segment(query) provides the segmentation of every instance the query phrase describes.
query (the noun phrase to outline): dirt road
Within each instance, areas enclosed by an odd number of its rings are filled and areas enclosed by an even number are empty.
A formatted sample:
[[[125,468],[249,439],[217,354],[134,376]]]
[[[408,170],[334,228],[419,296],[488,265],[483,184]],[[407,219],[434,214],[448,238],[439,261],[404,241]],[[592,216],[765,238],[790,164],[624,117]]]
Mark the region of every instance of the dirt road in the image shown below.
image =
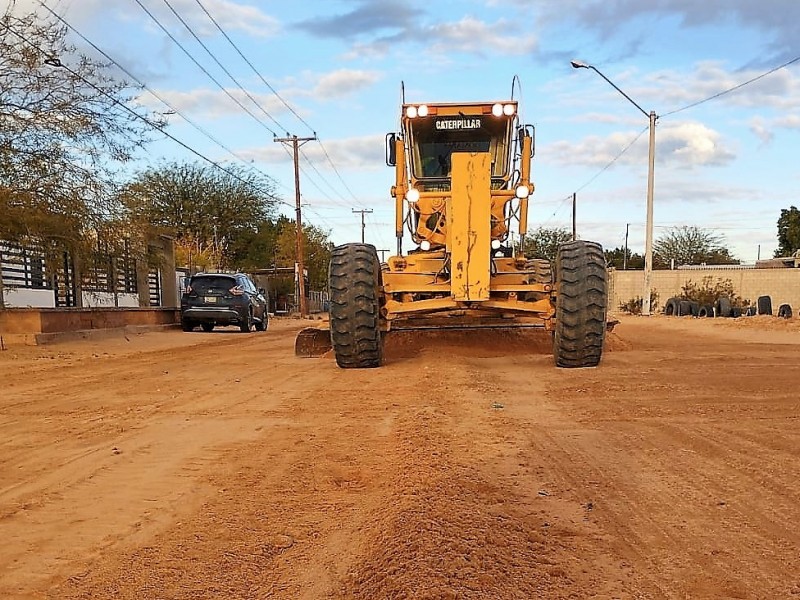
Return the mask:
[[[121,599],[514,598],[800,598],[800,325],[761,317],[734,321],[626,317],[611,337],[600,368],[577,371],[555,370],[546,339],[533,335],[469,334],[398,336],[388,342],[385,368],[343,372],[329,359],[295,359],[291,348],[297,321],[275,321],[268,333],[161,333],[37,348],[11,348],[0,355],[0,598]]]

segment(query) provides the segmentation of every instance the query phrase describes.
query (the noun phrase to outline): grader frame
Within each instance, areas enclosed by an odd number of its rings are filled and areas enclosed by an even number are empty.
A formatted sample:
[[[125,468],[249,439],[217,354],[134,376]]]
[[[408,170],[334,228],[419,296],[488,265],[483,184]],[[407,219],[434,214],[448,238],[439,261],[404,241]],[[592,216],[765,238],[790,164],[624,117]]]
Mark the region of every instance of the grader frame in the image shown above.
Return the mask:
[[[530,179],[534,142],[534,128],[520,125],[516,101],[470,103],[402,104],[401,133],[387,134],[387,164],[395,168],[395,183],[390,190],[395,202],[397,253],[381,265],[374,247],[367,244],[345,244],[334,249],[330,269],[330,330],[311,329],[300,332],[296,345],[297,355],[314,355],[332,347],[340,368],[378,367],[382,360],[382,338],[392,330],[422,329],[539,327],[553,333],[555,364],[570,367],[595,366],[600,360],[606,326],[606,268],[601,246],[592,242],[572,241],[560,248],[554,275],[549,261],[525,257],[522,251],[528,226],[528,204],[535,187]],[[415,247],[404,254],[403,243],[407,233]],[[519,243],[511,243],[515,223]]]

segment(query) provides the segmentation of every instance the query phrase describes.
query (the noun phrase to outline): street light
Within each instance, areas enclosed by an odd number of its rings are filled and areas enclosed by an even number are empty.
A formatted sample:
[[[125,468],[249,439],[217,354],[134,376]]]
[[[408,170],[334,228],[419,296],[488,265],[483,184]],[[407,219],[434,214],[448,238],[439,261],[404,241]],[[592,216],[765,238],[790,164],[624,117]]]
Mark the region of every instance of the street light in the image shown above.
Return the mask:
[[[571,63],[572,67],[578,69],[583,68],[593,70],[622,95],[641,112],[649,118],[649,160],[647,194],[645,248],[644,280],[642,300],[642,315],[651,316],[651,285],[652,263],[653,213],[654,166],[655,158],[655,127],[657,116],[654,111],[647,112],[601,72],[592,65],[573,60]]]

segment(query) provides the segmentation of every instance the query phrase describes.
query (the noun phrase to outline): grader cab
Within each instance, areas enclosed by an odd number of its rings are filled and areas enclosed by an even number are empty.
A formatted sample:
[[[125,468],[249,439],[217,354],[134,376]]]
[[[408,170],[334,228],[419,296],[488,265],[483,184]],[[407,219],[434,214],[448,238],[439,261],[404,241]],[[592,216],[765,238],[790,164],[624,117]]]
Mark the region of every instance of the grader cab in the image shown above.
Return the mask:
[[[318,354],[309,349],[332,349],[341,368],[378,367],[382,362],[383,337],[391,331],[421,329],[542,328],[552,333],[555,362],[560,367],[593,367],[600,361],[606,328],[606,264],[600,244],[577,240],[561,245],[554,269],[547,260],[525,257],[522,252],[528,225],[528,208],[534,187],[531,181],[531,161],[534,150],[534,129],[519,123],[517,102],[402,104],[401,132],[387,135],[387,164],[395,168],[395,182],[390,191],[395,201],[397,252],[382,265],[372,244],[348,243],[334,248],[329,271],[330,330],[310,329],[299,333],[295,349],[298,355]],[[403,239],[411,240],[411,247],[404,252]],[[513,244],[513,229],[519,238]]]

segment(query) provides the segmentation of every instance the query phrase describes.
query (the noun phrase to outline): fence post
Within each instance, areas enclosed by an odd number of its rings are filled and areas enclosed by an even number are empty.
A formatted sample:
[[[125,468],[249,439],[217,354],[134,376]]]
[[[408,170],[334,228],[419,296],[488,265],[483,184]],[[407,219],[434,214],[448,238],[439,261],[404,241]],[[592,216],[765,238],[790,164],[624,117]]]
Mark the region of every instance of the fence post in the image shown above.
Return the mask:
[[[1,248],[0,250],[0,310],[6,309],[5,308],[4,291],[2,271],[3,261],[3,253]]]

